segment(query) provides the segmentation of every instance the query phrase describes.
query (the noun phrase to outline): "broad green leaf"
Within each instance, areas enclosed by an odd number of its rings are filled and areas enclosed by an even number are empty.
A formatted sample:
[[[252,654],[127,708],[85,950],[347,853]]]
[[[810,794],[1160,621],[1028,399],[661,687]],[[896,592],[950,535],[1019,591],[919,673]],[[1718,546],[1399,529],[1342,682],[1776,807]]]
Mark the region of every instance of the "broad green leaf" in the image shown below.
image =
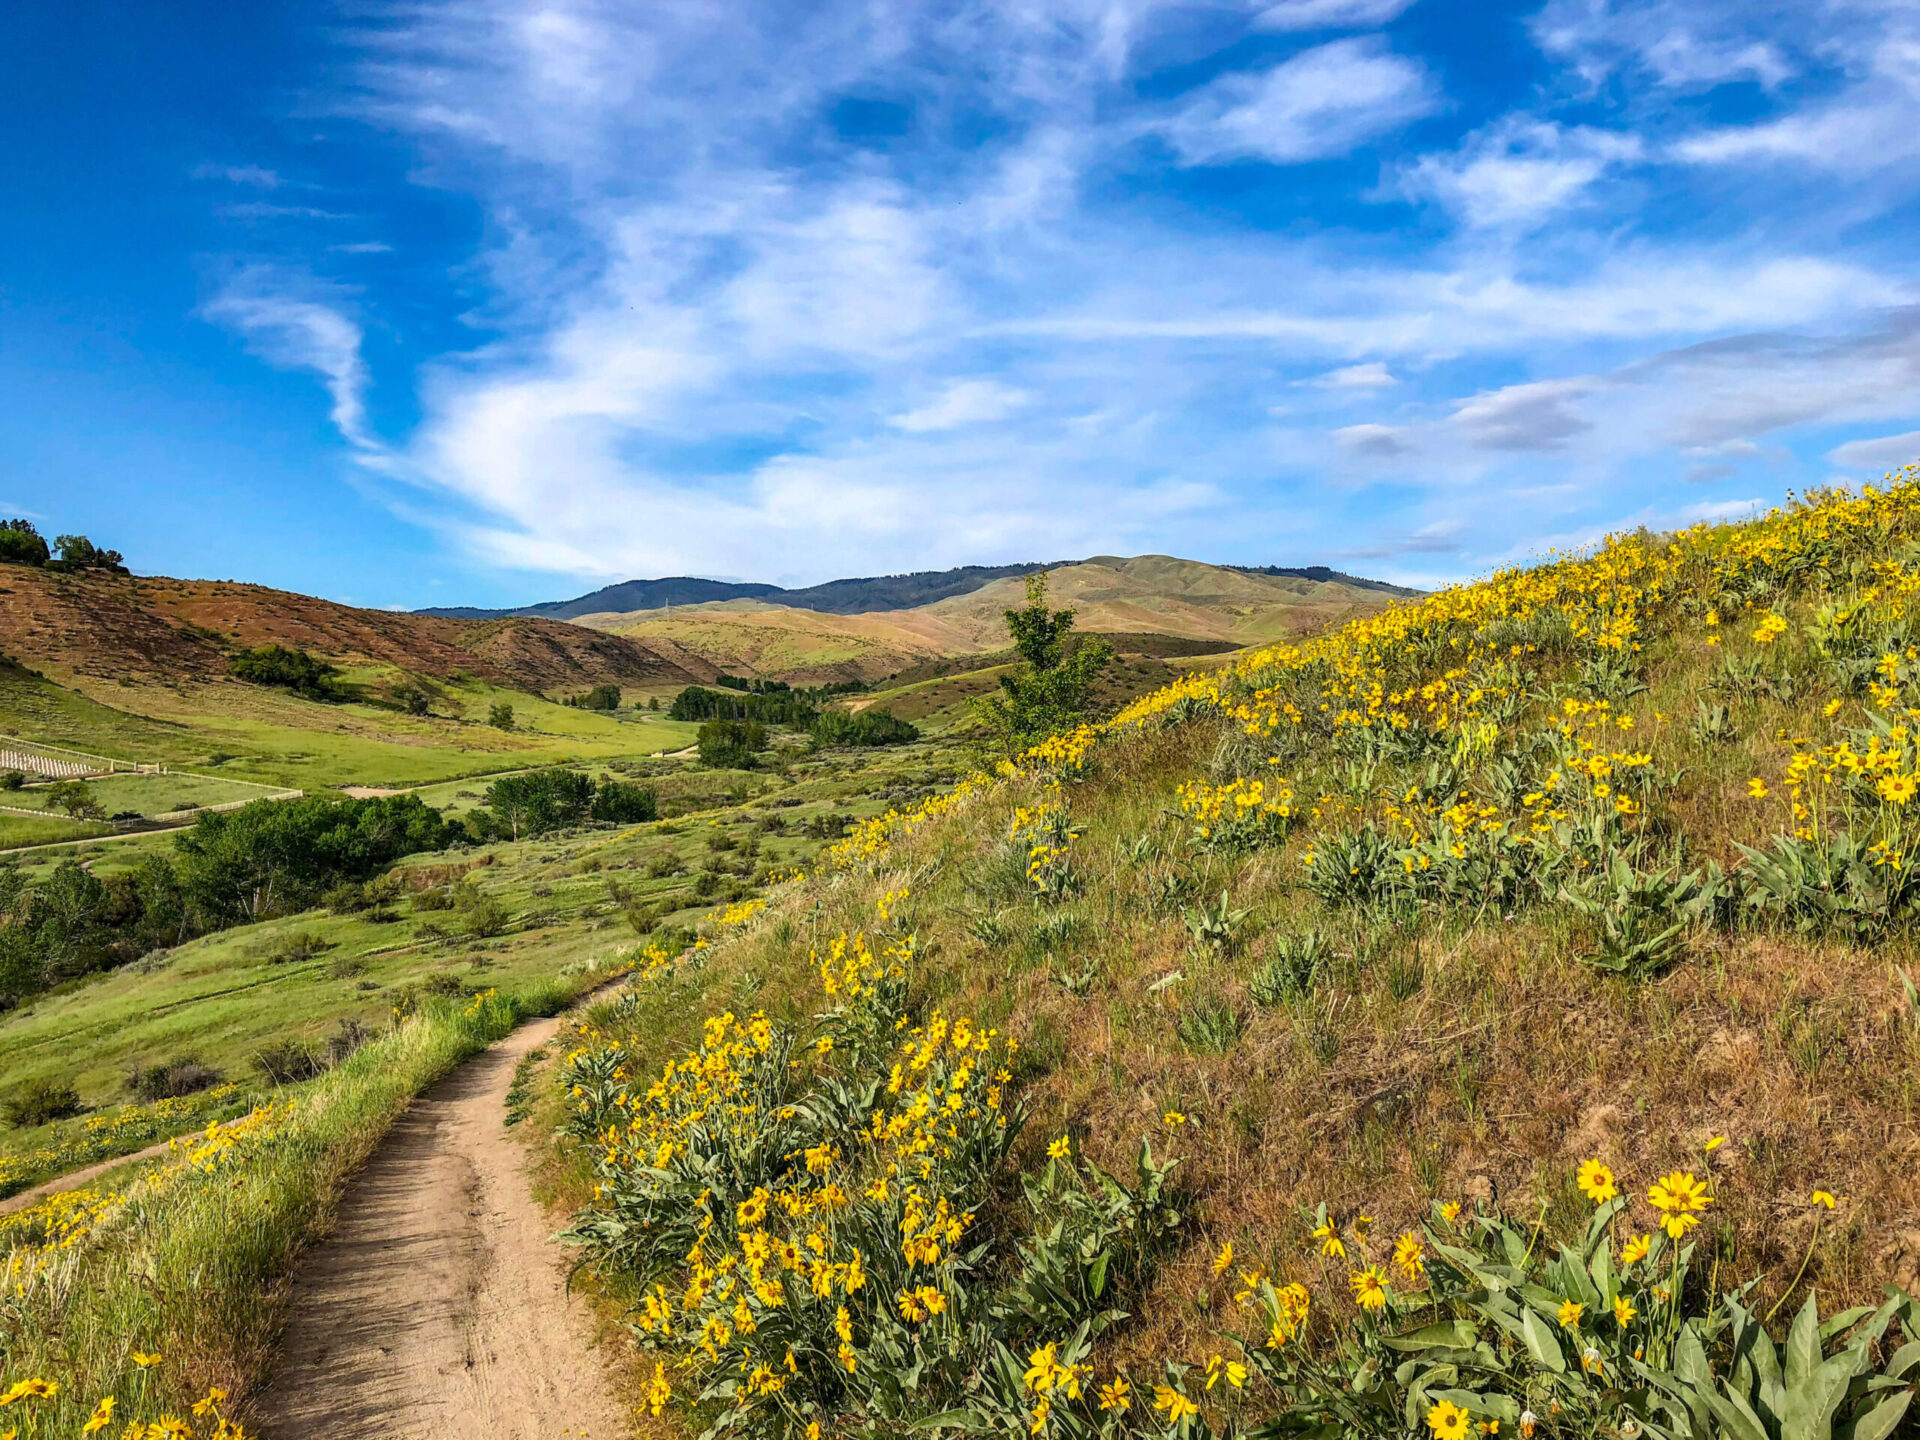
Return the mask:
[[[1523,1313],[1521,1323],[1522,1337],[1535,1361],[1556,1373],[1565,1373],[1566,1362],[1557,1339],[1537,1312],[1529,1309]]]
[[[1381,1337],[1382,1343],[1391,1348],[1406,1351],[1415,1351],[1436,1348],[1471,1349],[1479,1338],[1477,1329],[1469,1320],[1457,1319],[1452,1321],[1433,1324],[1403,1335]]]
[[[1821,1360],[1817,1294],[1810,1293],[1794,1320],[1787,1337],[1784,1374],[1784,1381],[1789,1390],[1796,1390],[1814,1373]]]
[[[1904,1376],[1920,1359],[1920,1341],[1913,1341],[1896,1350],[1882,1373],[1892,1377]]]
[[[1908,1388],[1897,1395],[1887,1397],[1859,1416],[1843,1433],[1845,1440],[1883,1440],[1892,1433],[1910,1405],[1913,1391]]]

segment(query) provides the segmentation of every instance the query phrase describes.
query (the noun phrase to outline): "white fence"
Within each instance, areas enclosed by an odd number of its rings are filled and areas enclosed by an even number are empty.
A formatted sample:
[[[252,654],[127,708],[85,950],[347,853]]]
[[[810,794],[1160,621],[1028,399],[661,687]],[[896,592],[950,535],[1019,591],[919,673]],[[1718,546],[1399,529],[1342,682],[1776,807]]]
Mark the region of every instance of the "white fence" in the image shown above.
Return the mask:
[[[112,762],[100,763],[89,761],[70,760],[10,749],[0,749],[0,771],[9,770],[38,775],[51,779],[80,779],[114,772]]]

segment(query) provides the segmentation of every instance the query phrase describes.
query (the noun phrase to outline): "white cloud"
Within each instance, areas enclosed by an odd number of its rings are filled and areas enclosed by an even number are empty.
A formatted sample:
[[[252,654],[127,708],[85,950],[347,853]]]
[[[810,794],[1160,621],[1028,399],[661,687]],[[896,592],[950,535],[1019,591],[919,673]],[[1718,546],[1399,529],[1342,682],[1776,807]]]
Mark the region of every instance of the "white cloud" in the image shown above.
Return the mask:
[[[1850,469],[1866,469],[1886,472],[1920,461],[1920,429],[1902,433],[1844,443],[1829,451],[1826,458],[1833,464]]]
[[[1386,458],[1412,453],[1414,447],[1405,441],[1400,428],[1378,423],[1363,423],[1338,428],[1331,432],[1333,438],[1344,451],[1354,455],[1378,458]]]
[[[312,371],[321,377],[331,398],[331,419],[345,440],[363,451],[377,451],[382,447],[367,429],[364,399],[369,377],[361,352],[362,331],[344,312],[342,292],[311,277],[266,266],[250,266],[233,275],[200,311],[205,317],[240,333],[253,353],[276,367]]]
[[[1714,76],[1774,84],[1775,117],[1820,111],[1777,80],[1810,64],[1795,20],[1723,1],[1550,4],[1552,72],[1517,98],[1525,107],[1378,173],[1366,157],[1316,170],[1311,195],[1282,189],[1296,180],[1193,173],[1227,161],[1337,160],[1445,107],[1435,69],[1375,37],[1315,45],[1312,31],[1386,24],[1402,0],[1302,0],[1203,7],[1143,0],[755,7],[603,0],[421,0],[367,35],[356,117],[400,133],[436,188],[473,197],[487,238],[459,275],[475,347],[422,367],[420,425],[390,467],[458,545],[493,564],[590,576],[680,572],[806,576],[1142,548],[1242,556],[1259,544],[1307,561],[1335,545],[1470,558],[1640,511],[1690,464],[1746,463],[1760,448],[1784,485],[1796,426],[1908,427],[1916,387],[1904,345],[1873,314],[1920,299],[1902,254],[1842,236],[1842,221],[1764,191],[1692,195],[1725,178],[1663,166]],[[304,310],[224,312],[259,351],[327,378],[344,429],[365,436],[359,340]],[[1461,224],[1344,227],[1345,207],[1391,192],[1434,203]],[[834,126],[847,96],[898,99],[911,122],[884,145]],[[1282,31],[1309,47],[1167,99],[1161,81],[1270,53]],[[351,326],[373,299],[292,285],[275,292]],[[1591,93],[1568,81],[1569,66],[1620,85]],[[1674,227],[1690,202],[1714,223]]]
[[[1638,158],[1642,148],[1637,136],[1583,127],[1567,127],[1522,116],[1509,116],[1471,137],[1454,153],[1424,155],[1399,173],[1395,188],[1412,198],[1432,198],[1477,227],[1533,225],[1574,202],[1613,165]]]
[[[896,429],[910,433],[947,430],[1002,419],[1026,405],[1031,397],[1024,392],[990,380],[961,380],[951,382],[940,396],[922,407],[891,417],[888,423]]]
[[[1721,127],[1685,137],[1674,144],[1673,153],[1682,160],[1699,164],[1794,164],[1826,171],[1861,171],[1903,164],[1920,152],[1920,40],[1902,35],[1882,38],[1872,48],[1863,72],[1835,99],[1750,125]]]
[[[1231,72],[1216,79],[1190,99],[1165,129],[1186,164],[1197,165],[1251,159],[1287,164],[1341,154],[1436,109],[1439,97],[1423,66],[1390,51],[1373,39],[1336,40],[1292,57],[1264,73]]]
[[[1548,54],[1569,62],[1594,86],[1621,71],[1630,71],[1668,87],[1708,86],[1747,78],[1768,87],[1778,86],[1797,72],[1776,31],[1785,13],[1739,0],[1692,0],[1682,5],[1670,0],[1551,0],[1528,22],[1537,44]],[[1830,24],[1833,7],[1807,5],[1800,16],[1805,24]]]
[[[1374,361],[1337,368],[1297,384],[1332,390],[1373,390],[1390,388],[1400,383],[1390,372],[1385,362]]]
[[[267,189],[278,188],[283,182],[281,176],[273,170],[255,165],[227,165],[203,164],[195,167],[192,172],[193,178],[223,180],[232,184]]]
[[[1536,450],[1557,448],[1592,426],[1573,405],[1596,389],[1594,381],[1583,377],[1513,385],[1475,396],[1456,405],[1452,421],[1466,433],[1474,445],[1489,449]]]
[[[1300,31],[1326,29],[1365,29],[1385,24],[1407,9],[1414,0],[1280,0],[1260,12],[1253,20],[1254,29],[1277,31]]]

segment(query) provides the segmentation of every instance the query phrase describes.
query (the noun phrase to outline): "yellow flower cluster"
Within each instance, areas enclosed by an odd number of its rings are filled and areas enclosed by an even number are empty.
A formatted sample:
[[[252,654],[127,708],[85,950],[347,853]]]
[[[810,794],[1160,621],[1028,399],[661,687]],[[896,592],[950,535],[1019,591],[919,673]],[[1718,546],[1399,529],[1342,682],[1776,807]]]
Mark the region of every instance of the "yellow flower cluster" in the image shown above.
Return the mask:
[[[224,1083],[190,1096],[165,1098],[150,1103],[123,1105],[106,1114],[88,1116],[75,1134],[58,1143],[24,1151],[0,1152],[0,1197],[26,1188],[42,1177],[68,1173],[107,1158],[124,1154],[174,1133],[208,1113],[234,1104],[242,1092],[238,1084]]]
[[[825,1031],[809,1046],[821,1094],[868,1096],[850,1128],[821,1130],[822,1111],[787,1091],[802,1059],[787,1060],[791,1042],[764,1014],[708,1018],[699,1049],[667,1063],[651,1083],[629,1082],[622,1042],[592,1031],[565,1067],[582,1125],[599,1146],[597,1196],[624,1225],[649,1214],[649,1234],[684,1237],[656,1258],[671,1275],[654,1280],[641,1299],[636,1324],[644,1342],[667,1353],[644,1391],[647,1408],[660,1412],[675,1395],[674,1370],[729,1389],[738,1405],[769,1407],[803,1430],[821,1382],[813,1367],[822,1359],[842,1378],[858,1375],[871,1343],[890,1325],[911,1333],[948,1322],[962,1244],[974,1219],[966,1185],[984,1137],[1006,1133],[1004,1058],[1014,1051],[995,1030],[935,1012],[919,1024],[886,1022],[884,1049],[873,1049],[873,1025],[895,1012],[885,982],[902,976],[911,940],[875,953],[860,933],[841,936],[812,957],[821,992],[837,1006]],[[761,1180],[728,1194],[723,1178],[751,1164]]]

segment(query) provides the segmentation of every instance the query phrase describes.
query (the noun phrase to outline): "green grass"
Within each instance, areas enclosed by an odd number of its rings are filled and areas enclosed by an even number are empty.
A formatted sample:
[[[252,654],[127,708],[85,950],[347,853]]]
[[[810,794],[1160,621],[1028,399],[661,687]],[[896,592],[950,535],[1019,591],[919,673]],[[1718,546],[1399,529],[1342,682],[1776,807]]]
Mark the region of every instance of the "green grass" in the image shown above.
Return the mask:
[[[61,1385],[53,1399],[27,1402],[15,1416],[26,1439],[76,1433],[102,1394],[119,1397],[115,1426],[184,1409],[215,1384],[239,1396],[266,1367],[287,1295],[286,1279],[300,1246],[326,1226],[346,1176],[368,1155],[414,1095],[531,1014],[551,1014],[605,975],[582,972],[531,980],[518,992],[475,1007],[455,1000],[431,1006],[307,1088],[287,1113],[208,1170],[163,1162],[127,1190],[125,1202],[105,1244],[83,1239],[50,1262],[85,1279],[73,1288],[27,1280],[0,1315],[0,1351],[7,1359],[9,1377],[38,1375]],[[131,1361],[134,1350],[161,1353],[164,1364],[144,1371]]]
[[[161,775],[115,775],[87,782],[98,803],[112,815],[130,811],[146,816],[160,815],[192,807],[207,806],[256,799],[272,792],[257,785],[226,779],[178,773]],[[34,796],[33,789],[22,793]]]
[[[109,834],[112,828],[103,823],[74,821],[57,814],[41,817],[0,811],[0,849],[65,841],[76,841]],[[16,804],[23,792],[5,792],[0,797],[0,803]]]
[[[390,922],[314,911],[206,936],[115,970],[86,976],[0,1017],[0,1094],[28,1080],[56,1077],[74,1085],[95,1113],[124,1103],[129,1072],[187,1055],[250,1087],[262,1084],[252,1060],[264,1047],[287,1040],[320,1041],[348,1022],[379,1026],[398,997],[439,977],[469,987],[517,987],[559,966],[592,964],[637,940],[625,913],[630,903],[659,910],[670,923],[691,924],[764,871],[811,868],[825,838],[803,833],[809,820],[823,815],[869,817],[887,808],[891,793],[927,791],[955,768],[943,753],[923,745],[878,752],[842,752],[798,761],[788,773],[711,771],[680,760],[592,772],[634,775],[646,770],[675,821],[617,829],[605,828],[410,859],[399,874],[489,860],[470,874],[509,914],[507,932],[481,941],[463,935],[459,912],[416,910],[408,897],[389,907]],[[30,879],[42,879],[58,864],[79,857],[102,877],[134,868],[148,855],[173,853],[173,836],[132,837],[28,853],[17,858]],[[28,1132],[0,1132],[0,1157],[59,1147],[85,1126],[78,1117]],[[485,781],[454,781],[424,791],[427,802],[459,811],[473,807]],[[313,936],[328,947],[311,958],[286,963],[275,959],[294,936]],[[708,867],[720,872],[714,894],[699,896],[695,880]],[[650,873],[669,851],[679,873]],[[724,832],[734,843],[731,849],[711,849],[709,838]]]

